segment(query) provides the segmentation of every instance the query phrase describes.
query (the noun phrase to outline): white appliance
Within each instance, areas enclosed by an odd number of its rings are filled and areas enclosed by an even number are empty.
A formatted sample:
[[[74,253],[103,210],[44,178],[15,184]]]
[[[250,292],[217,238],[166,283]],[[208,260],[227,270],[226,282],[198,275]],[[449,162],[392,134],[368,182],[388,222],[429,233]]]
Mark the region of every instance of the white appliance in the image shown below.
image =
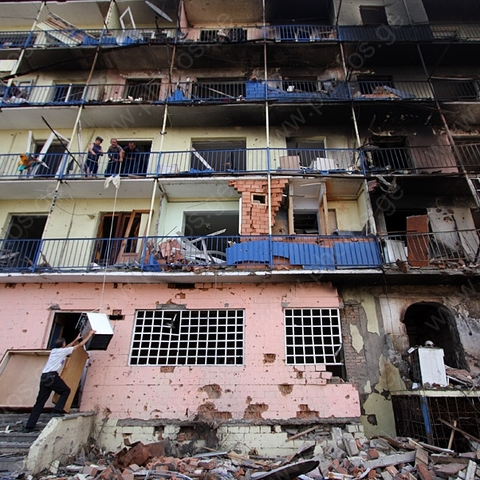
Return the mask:
[[[413,378],[415,382],[424,385],[426,384],[442,386],[448,386],[448,384],[444,362],[444,352],[442,348],[428,347],[418,347],[411,353],[412,359]]]
[[[113,336],[113,328],[107,315],[102,313],[83,312],[81,315],[77,324],[84,339],[91,330],[95,330],[96,334],[86,343],[85,348],[88,350],[106,350]]]

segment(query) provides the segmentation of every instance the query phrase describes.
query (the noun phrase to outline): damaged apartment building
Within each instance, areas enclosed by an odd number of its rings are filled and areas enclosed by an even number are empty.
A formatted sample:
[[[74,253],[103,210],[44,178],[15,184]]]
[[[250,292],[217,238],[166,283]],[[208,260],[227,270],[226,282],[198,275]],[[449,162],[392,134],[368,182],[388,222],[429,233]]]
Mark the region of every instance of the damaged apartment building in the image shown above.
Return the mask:
[[[124,439],[180,438],[221,445],[267,455],[285,451],[286,434],[314,426],[328,434],[331,428],[361,422],[367,434],[409,435],[445,448],[453,425],[479,438],[480,422],[476,377],[480,374],[480,238],[480,5],[475,0],[237,0],[186,0],[36,1],[1,2],[0,9],[0,306],[1,330],[0,405],[4,410],[29,411],[36,398],[39,374],[55,339],[63,335],[69,343],[88,324],[98,332],[88,347],[66,365],[73,390],[67,407],[84,419],[89,412],[98,444],[111,450],[122,447]],[[88,148],[101,136],[103,152],[92,169],[86,170]],[[136,146],[116,157],[107,153],[112,137],[123,147]]]

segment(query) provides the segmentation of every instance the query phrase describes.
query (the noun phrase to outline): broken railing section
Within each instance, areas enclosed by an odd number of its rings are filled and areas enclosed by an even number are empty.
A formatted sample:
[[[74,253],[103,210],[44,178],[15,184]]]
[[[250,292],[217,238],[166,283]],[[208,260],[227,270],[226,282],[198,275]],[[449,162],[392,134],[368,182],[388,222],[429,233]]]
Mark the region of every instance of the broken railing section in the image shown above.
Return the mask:
[[[233,270],[237,269],[312,270],[332,271],[344,269],[379,268],[383,265],[394,265],[406,274],[411,268],[474,268],[478,265],[480,248],[479,230],[460,230],[456,231],[419,234],[369,236],[340,235],[322,236],[313,235],[271,236],[225,236],[189,237],[180,236],[116,238],[10,240],[4,238],[0,243],[0,271],[34,272],[41,271],[60,272],[64,271],[133,270],[155,272],[190,270],[198,267]]]
[[[0,242],[0,271],[32,272],[43,271],[59,272],[68,271],[129,270],[156,272],[182,270],[190,270],[196,267],[224,269],[232,270],[245,268],[272,269],[309,269],[328,270],[358,268],[380,268],[382,260],[377,237],[347,236],[235,236],[190,237],[176,236],[174,237],[135,237],[131,238],[14,240],[5,239]]]
[[[410,174],[434,172],[456,174],[464,170],[471,172],[480,172],[480,144],[465,144],[453,148],[447,145],[441,145],[426,147],[407,147],[383,148],[368,144],[360,149],[350,148],[248,148],[172,151],[159,152],[147,151],[138,153],[131,156],[122,164],[121,177],[161,177],[173,175],[190,176],[218,174],[226,175],[237,174],[255,174],[259,173],[309,175],[342,174],[357,174],[371,176],[378,174]],[[86,175],[83,168],[86,158],[86,152],[56,153],[45,153],[38,156],[43,163],[33,162],[29,168],[20,170],[19,165],[22,153],[0,154],[0,178],[32,179],[37,178],[82,178]],[[109,158],[105,153],[99,160],[98,176],[103,177]]]

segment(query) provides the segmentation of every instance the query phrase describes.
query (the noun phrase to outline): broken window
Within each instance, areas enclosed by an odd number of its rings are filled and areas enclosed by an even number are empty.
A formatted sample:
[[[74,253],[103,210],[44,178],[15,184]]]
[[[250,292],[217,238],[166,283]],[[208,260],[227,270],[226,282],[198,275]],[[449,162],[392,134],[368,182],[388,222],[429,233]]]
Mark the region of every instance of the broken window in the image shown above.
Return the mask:
[[[246,140],[218,140],[199,140],[192,141],[192,149],[194,150],[191,156],[191,168],[200,171],[210,170],[222,172],[235,171],[246,171]]]
[[[323,364],[334,368],[343,367],[343,351],[339,310],[336,308],[306,309],[286,309],[284,313],[286,342],[286,363],[290,365],[311,364]]]
[[[244,310],[141,310],[136,312],[129,365],[242,365],[244,352]]]
[[[385,6],[360,6],[360,14],[362,21],[363,25],[384,25],[388,24]]]
[[[63,145],[57,141],[52,141],[45,152],[45,146],[46,142],[42,141],[35,141],[34,153],[39,154],[43,151],[45,155],[42,159],[43,163],[34,167],[34,171],[31,173],[37,177],[51,177],[56,175],[62,164],[62,161],[65,156],[65,145]]]

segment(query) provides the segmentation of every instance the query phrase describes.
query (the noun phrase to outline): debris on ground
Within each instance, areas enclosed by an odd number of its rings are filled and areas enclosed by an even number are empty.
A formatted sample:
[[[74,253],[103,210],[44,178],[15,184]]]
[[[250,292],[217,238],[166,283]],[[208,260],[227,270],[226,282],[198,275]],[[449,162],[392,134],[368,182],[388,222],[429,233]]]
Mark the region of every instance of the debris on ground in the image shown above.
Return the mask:
[[[88,453],[83,452],[70,464],[62,466],[56,461],[46,476],[39,476],[39,480],[201,480],[320,480],[324,479],[343,480],[357,479],[408,480],[430,480],[459,478],[463,480],[480,479],[480,442],[470,435],[471,452],[457,453],[449,448],[442,448],[409,438],[379,436],[368,439],[364,436],[362,425],[348,425],[345,432],[336,427],[331,429],[331,438],[319,440],[314,437],[315,426],[291,437],[298,439],[304,434],[306,441],[296,453],[286,458],[268,458],[255,455],[242,455],[234,451],[213,451],[204,447],[209,451],[179,458],[168,454],[174,450],[169,439],[147,444],[136,442],[128,445],[115,454],[102,452],[96,449],[93,441]],[[451,424],[452,431],[465,432]]]

